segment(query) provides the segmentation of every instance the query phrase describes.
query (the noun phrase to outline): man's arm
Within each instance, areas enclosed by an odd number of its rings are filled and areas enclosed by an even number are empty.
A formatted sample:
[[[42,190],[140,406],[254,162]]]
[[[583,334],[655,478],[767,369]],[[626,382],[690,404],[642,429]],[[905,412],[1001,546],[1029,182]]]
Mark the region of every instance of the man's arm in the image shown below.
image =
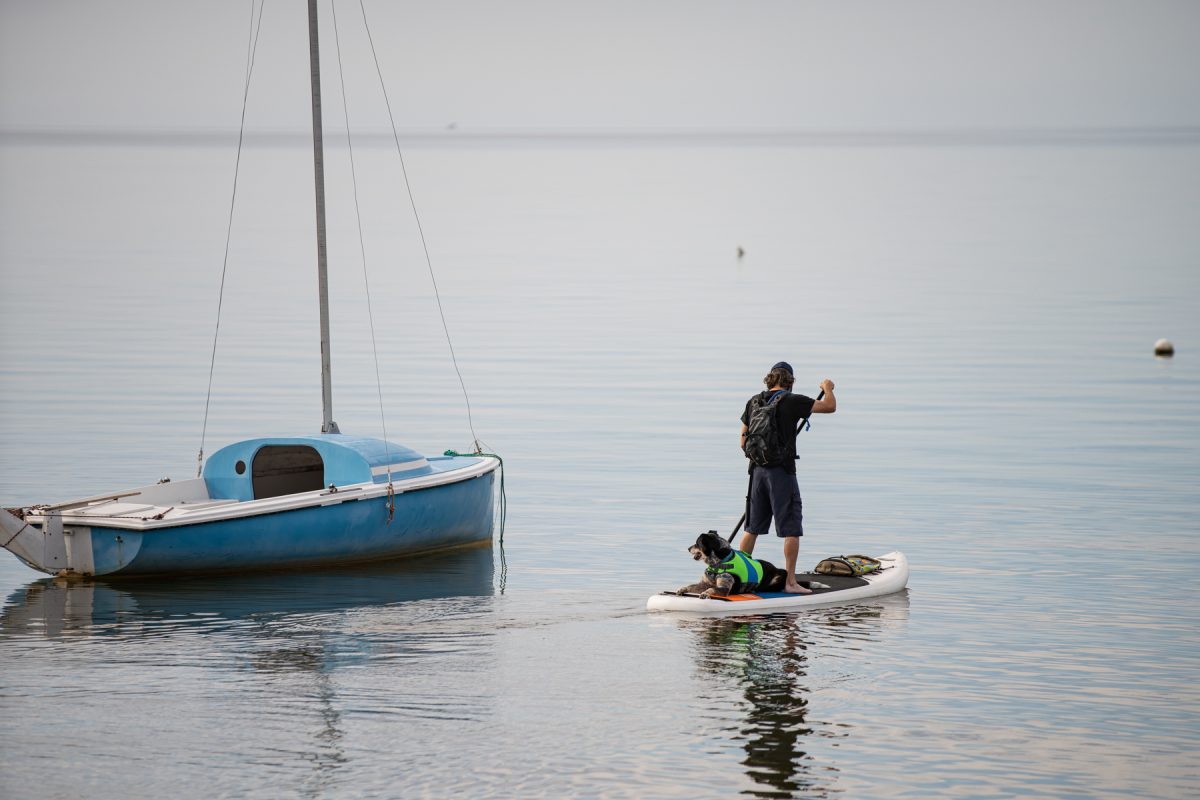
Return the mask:
[[[748,426],[745,424],[742,425],[740,440],[740,449],[744,450],[745,446],[745,441],[746,435],[748,431]]]
[[[834,393],[834,384],[831,380],[826,379],[821,382],[821,387],[824,392],[824,396],[814,402],[811,413],[819,413],[823,414],[836,412],[837,406],[837,402]]]

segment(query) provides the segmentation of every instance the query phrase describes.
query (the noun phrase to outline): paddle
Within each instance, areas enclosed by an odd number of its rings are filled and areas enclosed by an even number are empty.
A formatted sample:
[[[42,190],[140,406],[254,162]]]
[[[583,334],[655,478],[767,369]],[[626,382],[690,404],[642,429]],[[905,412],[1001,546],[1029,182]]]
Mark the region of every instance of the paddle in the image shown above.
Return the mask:
[[[745,510],[734,527],[729,539],[730,545],[736,549],[735,539],[742,526],[746,520],[746,512]],[[800,421],[795,434],[797,436],[805,428],[809,418],[807,417]],[[816,399],[819,402],[824,396],[825,392],[823,388],[819,393]],[[747,495],[747,503],[749,498]]]

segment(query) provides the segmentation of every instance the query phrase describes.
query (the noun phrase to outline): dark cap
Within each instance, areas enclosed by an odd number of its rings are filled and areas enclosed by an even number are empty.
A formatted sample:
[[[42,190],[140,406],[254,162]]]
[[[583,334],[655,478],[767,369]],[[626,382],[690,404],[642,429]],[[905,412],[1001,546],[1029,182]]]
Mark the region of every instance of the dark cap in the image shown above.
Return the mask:
[[[781,361],[773,365],[772,370],[779,369],[784,369],[790,374],[794,376],[794,371],[791,365],[785,361]]]

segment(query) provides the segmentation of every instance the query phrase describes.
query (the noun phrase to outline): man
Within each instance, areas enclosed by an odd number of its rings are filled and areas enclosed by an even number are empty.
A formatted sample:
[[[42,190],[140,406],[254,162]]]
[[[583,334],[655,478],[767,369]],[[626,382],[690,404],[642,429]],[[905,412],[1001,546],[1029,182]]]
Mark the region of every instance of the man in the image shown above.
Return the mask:
[[[821,384],[825,396],[818,400],[790,392],[795,380],[792,368],[787,362],[777,362],[763,381],[768,390],[749,399],[742,417],[741,444],[744,451],[752,411],[757,402],[777,404],[777,430],[782,440],[779,444],[782,454],[778,462],[763,466],[750,462],[750,482],[745,531],[740,548],[745,554],[751,555],[758,535],[767,532],[773,518],[777,535],[783,538],[786,576],[785,592],[803,594],[811,591],[796,582],[796,566],[799,537],[803,535],[802,518],[802,503],[796,475],[796,433],[799,424],[813,413],[834,413],[837,407],[833,382],[826,378]]]

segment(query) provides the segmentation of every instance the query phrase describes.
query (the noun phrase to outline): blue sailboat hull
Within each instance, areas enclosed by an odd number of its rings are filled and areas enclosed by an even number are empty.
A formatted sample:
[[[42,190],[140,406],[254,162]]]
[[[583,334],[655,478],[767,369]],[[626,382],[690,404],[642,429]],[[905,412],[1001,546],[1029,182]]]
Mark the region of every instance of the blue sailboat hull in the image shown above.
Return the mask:
[[[108,531],[92,528],[93,552],[97,575],[235,571],[301,567],[376,560],[489,542],[492,534],[493,512],[493,473],[468,480],[396,495],[395,512],[390,522],[387,497],[358,500],[192,526],[139,533],[140,544],[130,558],[129,531]],[[109,539],[110,548],[101,548],[99,540]]]
[[[481,455],[428,457],[384,440],[334,435],[261,438],[230,444],[209,458],[201,478],[157,484],[58,504],[0,511],[0,543],[32,568],[54,575],[113,576],[263,571],[384,560],[406,555],[489,543],[493,527],[493,488],[499,461]]]
[[[395,495],[395,512],[390,522],[387,497],[376,497],[252,516],[148,531],[91,527],[93,574],[112,576],[230,572],[296,568],[378,560],[491,542],[493,522],[493,472],[470,479]]]

